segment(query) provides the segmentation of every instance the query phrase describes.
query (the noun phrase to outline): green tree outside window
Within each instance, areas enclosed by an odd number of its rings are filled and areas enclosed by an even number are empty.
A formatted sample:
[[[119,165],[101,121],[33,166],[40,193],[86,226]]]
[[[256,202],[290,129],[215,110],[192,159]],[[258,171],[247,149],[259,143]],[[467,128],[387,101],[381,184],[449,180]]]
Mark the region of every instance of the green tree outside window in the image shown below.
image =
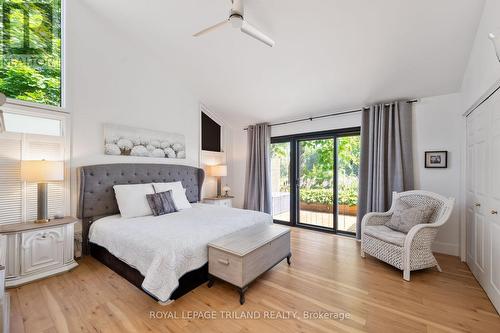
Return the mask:
[[[0,0],[0,29],[1,33],[0,40],[0,90],[8,97],[21,100],[56,106],[61,106],[61,0]]]

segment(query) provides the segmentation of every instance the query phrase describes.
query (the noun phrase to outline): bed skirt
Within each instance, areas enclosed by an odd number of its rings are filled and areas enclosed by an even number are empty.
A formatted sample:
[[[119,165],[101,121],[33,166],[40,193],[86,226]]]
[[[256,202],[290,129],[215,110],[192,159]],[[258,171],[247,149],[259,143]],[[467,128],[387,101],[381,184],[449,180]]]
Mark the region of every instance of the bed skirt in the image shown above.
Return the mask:
[[[128,265],[113,255],[103,247],[90,242],[90,252],[92,256],[118,274],[148,295],[156,300],[156,298],[142,289],[142,285],[144,278],[138,270]],[[179,279],[179,286],[172,294],[170,298],[172,300],[177,299],[204,283],[208,281],[208,263],[198,269],[190,272],[188,272]]]

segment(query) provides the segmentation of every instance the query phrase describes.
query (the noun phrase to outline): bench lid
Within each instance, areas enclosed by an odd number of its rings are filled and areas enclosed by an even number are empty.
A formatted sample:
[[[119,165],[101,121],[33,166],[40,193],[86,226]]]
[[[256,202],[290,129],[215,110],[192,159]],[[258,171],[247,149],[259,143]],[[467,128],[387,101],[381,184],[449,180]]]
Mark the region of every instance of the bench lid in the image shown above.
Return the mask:
[[[288,227],[273,224],[271,225],[261,225],[248,228],[227,235],[209,243],[208,246],[214,248],[240,256],[244,256],[249,253],[268,243],[273,240],[278,238],[283,235],[290,232],[290,228]]]

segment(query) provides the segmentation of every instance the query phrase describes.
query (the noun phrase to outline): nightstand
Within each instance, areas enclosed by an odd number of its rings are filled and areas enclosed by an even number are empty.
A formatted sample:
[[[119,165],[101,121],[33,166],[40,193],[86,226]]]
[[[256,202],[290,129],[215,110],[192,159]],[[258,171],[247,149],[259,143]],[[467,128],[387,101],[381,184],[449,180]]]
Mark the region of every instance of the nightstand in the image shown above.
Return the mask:
[[[221,197],[205,198],[203,201],[203,203],[208,204],[221,206],[226,207],[232,207],[232,199],[235,198],[230,196],[224,197],[225,196]]]
[[[13,287],[70,270],[79,265],[74,261],[74,225],[78,220],[72,217],[67,217],[60,219],[54,219],[47,223],[40,224],[34,223],[20,223],[0,225],[0,233],[2,241],[1,247],[5,249],[5,283],[6,287]]]

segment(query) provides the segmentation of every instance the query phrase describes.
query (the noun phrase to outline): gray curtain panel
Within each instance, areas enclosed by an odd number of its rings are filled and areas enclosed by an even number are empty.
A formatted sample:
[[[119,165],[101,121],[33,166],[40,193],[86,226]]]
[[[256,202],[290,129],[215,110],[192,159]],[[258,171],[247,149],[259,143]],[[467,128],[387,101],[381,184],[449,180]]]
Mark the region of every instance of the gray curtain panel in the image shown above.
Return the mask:
[[[362,114],[361,139],[361,158],[359,191],[357,237],[361,238],[361,221],[364,215],[369,212],[384,212],[390,208],[393,191],[401,192],[414,189],[412,142],[412,112],[411,105],[403,101],[391,103],[389,105],[383,104],[371,106],[368,110],[364,110]]]
[[[247,165],[245,184],[244,208],[246,209],[271,213],[272,205],[271,180],[270,163],[270,128],[269,124],[266,123],[248,126],[248,142]]]

